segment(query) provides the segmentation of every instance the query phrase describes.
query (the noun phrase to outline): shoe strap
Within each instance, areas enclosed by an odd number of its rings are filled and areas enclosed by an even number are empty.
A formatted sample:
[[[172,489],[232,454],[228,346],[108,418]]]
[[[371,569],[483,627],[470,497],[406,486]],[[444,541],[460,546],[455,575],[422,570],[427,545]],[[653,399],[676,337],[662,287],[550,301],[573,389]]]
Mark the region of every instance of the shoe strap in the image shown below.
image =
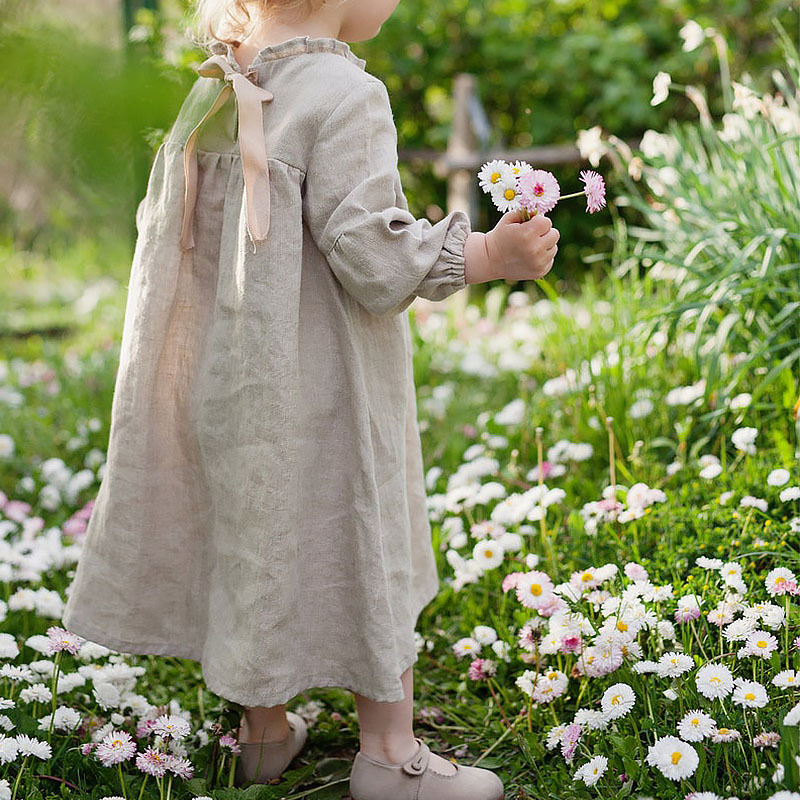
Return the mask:
[[[419,742],[419,749],[409,760],[402,764],[402,768],[407,774],[414,775],[422,774],[426,770],[430,755],[430,748],[420,739],[415,736],[415,741]]]

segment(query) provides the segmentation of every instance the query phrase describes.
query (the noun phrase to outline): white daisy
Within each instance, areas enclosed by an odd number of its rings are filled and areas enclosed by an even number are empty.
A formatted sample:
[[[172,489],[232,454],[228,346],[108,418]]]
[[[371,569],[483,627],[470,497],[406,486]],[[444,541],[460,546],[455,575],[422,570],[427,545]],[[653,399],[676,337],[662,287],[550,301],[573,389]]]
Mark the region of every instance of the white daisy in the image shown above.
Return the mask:
[[[515,176],[511,169],[511,165],[500,159],[494,159],[484,164],[478,174],[479,183],[480,187],[485,193],[489,193],[504,177],[513,180]]]
[[[800,722],[800,701],[790,709],[785,716],[782,724],[785,726],[797,726]]]
[[[800,486],[791,486],[781,491],[779,498],[781,502],[787,502],[794,501],[800,499]]]
[[[736,678],[734,682],[735,686],[732,698],[733,702],[739,705],[750,708],[758,708],[766,706],[769,701],[768,693],[763,685],[755,681],[747,680],[740,678]]]
[[[481,647],[480,643],[472,637],[463,637],[453,644],[452,648],[455,655],[459,657],[476,655],[480,653]]]
[[[679,736],[684,740],[693,742],[702,740],[713,735],[716,731],[716,722],[706,713],[698,709],[688,711],[679,722],[677,728]]]
[[[790,478],[790,474],[788,470],[781,468],[771,470],[767,477],[767,483],[771,486],[781,486],[787,483]]]
[[[714,559],[701,556],[696,559],[696,565],[703,569],[710,569],[717,570],[721,568],[723,564],[722,559]]]
[[[678,677],[694,667],[694,661],[690,656],[680,653],[674,651],[670,651],[662,655],[659,659],[657,673],[661,677]]]
[[[762,630],[756,630],[748,636],[744,646],[739,650],[740,654],[757,656],[763,658],[770,658],[771,654],[778,648],[778,642],[775,636]]]
[[[724,698],[728,696],[733,689],[734,685],[734,679],[731,670],[723,664],[715,664],[711,663],[703,666],[699,669],[696,675],[696,683],[698,691],[705,697],[709,699]]]
[[[795,688],[800,686],[800,679],[795,671],[796,670],[788,669],[777,673],[772,679],[771,683],[778,688]]]
[[[667,778],[677,781],[692,776],[696,770],[699,762],[699,757],[694,747],[673,736],[666,736],[659,739],[648,748],[647,763],[657,768]]]
[[[736,430],[731,436],[731,440],[736,449],[751,455],[756,453],[756,449],[754,443],[758,433],[758,429],[751,427],[743,427]]]
[[[711,737],[712,741],[716,743],[733,741],[742,737],[739,731],[725,727],[721,727]]]
[[[163,714],[154,721],[152,728],[153,732],[164,737],[168,736],[174,739],[184,739],[191,731],[191,727],[188,721],[184,718],[178,715],[171,715]]]
[[[516,178],[512,175],[511,177],[503,176],[499,182],[492,186],[490,193],[493,202],[500,212],[503,213],[520,207],[519,194],[516,183]]]
[[[516,594],[521,603],[528,608],[542,608],[549,605],[553,599],[553,583],[546,573],[534,570],[521,576],[516,585]]]
[[[495,540],[491,539],[478,541],[473,548],[472,555],[476,563],[480,565],[481,569],[486,570],[494,569],[503,563],[504,553],[503,547]]]
[[[32,755],[42,760],[46,760],[50,758],[52,754],[51,745],[47,742],[22,734],[17,734],[16,739],[17,746],[21,755]]]
[[[588,786],[594,786],[607,770],[608,760],[605,756],[598,755],[582,766],[575,772],[573,780],[582,780]]]
[[[601,706],[604,713],[611,719],[616,719],[624,716],[630,712],[635,703],[635,693],[629,685],[624,683],[617,683],[608,688],[603,695],[601,702]]]

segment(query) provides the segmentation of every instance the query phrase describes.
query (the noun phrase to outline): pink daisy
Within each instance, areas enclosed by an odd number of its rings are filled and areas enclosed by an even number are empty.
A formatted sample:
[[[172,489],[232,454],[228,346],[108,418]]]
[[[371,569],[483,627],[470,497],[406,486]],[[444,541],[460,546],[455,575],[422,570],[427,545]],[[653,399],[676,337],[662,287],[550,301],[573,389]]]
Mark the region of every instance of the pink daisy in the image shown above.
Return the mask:
[[[105,735],[95,750],[95,754],[98,760],[106,767],[114,765],[130,759],[136,754],[136,744],[128,733],[124,731],[112,731]]]
[[[159,777],[164,775],[173,755],[161,752],[149,746],[145,751],[138,754],[136,758],[136,766],[142,771],[152,776]]]
[[[476,658],[471,663],[468,670],[468,676],[470,680],[476,681],[488,679],[494,672],[491,668],[487,668],[486,659]]]
[[[166,767],[177,776],[185,780],[189,780],[193,777],[194,771],[193,766],[189,759],[183,758],[170,754]]]
[[[241,752],[241,748],[234,736],[228,734],[224,734],[220,737],[219,742],[221,747],[228,748],[233,753],[237,754]]]
[[[560,187],[557,180],[553,174],[547,171],[538,168],[517,177],[516,182],[519,193],[519,202],[530,212],[545,213],[554,208],[560,197]]]
[[[47,635],[49,640],[48,647],[50,654],[65,650],[72,654],[76,654],[80,649],[83,640],[78,636],[58,626],[50,626],[47,630]]]
[[[605,194],[605,184],[603,178],[596,172],[589,170],[580,171],[580,178],[585,184],[585,192],[587,199],[587,212],[593,213],[601,209],[606,205]]]

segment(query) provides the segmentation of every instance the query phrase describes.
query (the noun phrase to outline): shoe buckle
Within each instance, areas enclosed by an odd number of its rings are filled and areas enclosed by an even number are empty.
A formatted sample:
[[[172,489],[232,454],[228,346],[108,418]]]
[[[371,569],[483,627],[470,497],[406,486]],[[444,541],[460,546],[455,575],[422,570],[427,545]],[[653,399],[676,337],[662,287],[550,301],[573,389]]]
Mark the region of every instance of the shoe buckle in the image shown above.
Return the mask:
[[[422,741],[418,739],[420,746],[418,752],[410,760],[403,764],[402,768],[407,774],[414,775],[422,774],[426,770],[430,752],[428,747]]]

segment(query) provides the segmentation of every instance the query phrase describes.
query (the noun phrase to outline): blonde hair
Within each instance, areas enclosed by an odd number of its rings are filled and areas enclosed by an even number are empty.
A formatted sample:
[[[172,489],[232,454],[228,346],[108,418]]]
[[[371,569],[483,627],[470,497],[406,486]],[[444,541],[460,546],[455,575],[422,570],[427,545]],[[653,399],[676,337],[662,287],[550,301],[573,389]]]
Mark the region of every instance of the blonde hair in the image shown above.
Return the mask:
[[[251,33],[256,23],[262,20],[280,16],[281,20],[299,22],[326,4],[327,0],[195,0],[195,8],[189,23],[188,32],[196,44],[205,46],[215,39],[236,46]]]

